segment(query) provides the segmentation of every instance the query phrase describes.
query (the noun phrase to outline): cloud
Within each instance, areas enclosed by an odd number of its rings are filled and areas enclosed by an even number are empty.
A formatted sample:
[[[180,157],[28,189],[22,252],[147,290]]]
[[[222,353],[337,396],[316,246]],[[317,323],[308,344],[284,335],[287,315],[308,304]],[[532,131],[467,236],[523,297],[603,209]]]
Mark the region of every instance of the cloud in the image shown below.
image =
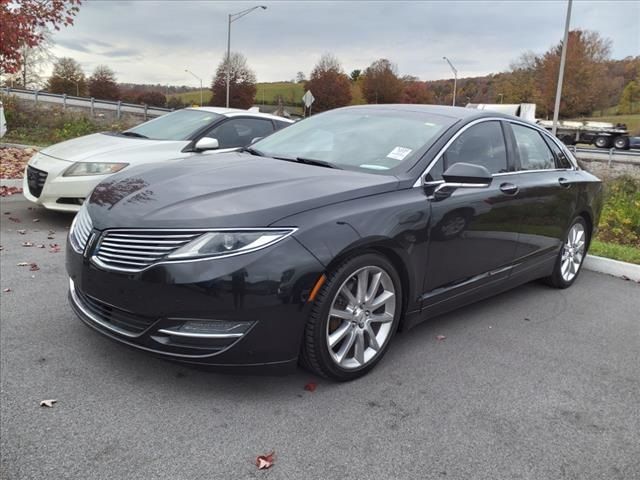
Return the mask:
[[[461,77],[479,75],[506,70],[511,62],[527,51],[543,52],[561,40],[564,26],[566,1],[487,1],[378,2],[351,1],[333,2],[266,2],[267,11],[258,10],[232,23],[231,48],[245,55],[260,81],[275,81],[293,78],[298,70],[308,75],[322,53],[331,52],[338,57],[347,71],[357,68],[364,69],[377,58],[385,57],[397,64],[400,73],[414,75],[424,79],[449,78],[451,72],[441,56],[447,55],[458,69]],[[225,53],[227,34],[227,15],[256,5],[248,2],[149,1],[83,3],[74,25],[54,34],[57,52],[72,53],[84,64],[106,63],[116,70],[121,81],[185,84],[194,82],[183,70],[188,68],[208,82]],[[572,28],[594,29],[613,40],[613,58],[638,54],[638,30],[636,21],[640,14],[640,2],[586,1],[576,0],[573,5]]]

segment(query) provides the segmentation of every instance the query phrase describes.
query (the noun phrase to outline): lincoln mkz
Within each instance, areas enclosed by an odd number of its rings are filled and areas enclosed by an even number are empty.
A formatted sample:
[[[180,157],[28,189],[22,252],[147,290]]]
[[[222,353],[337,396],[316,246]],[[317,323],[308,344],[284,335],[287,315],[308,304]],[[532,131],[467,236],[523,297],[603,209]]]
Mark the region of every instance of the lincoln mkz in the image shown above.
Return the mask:
[[[180,162],[139,166],[117,174],[97,186],[76,217],[69,235],[67,254],[71,306],[86,324],[114,340],[167,359],[242,371],[275,371],[302,365],[318,374],[341,382],[364,375],[380,361],[398,330],[406,330],[424,320],[539,278],[556,288],[567,288],[576,281],[602,208],[601,181],[581,168],[564,145],[539,127],[510,116],[465,108],[406,105],[349,107],[315,115],[232,153],[193,157]]]

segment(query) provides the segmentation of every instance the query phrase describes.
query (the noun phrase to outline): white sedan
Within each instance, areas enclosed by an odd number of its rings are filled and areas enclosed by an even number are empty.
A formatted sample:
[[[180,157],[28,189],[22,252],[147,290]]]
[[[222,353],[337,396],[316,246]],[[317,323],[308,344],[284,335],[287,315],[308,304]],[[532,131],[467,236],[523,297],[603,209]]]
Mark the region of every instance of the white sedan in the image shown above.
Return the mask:
[[[94,134],[67,141],[45,148],[33,156],[26,167],[23,183],[23,194],[27,199],[48,209],[62,211],[77,211],[94,187],[109,175],[131,166],[147,163],[175,160],[197,155],[204,151],[229,152],[248,145],[255,140],[287,126],[294,122],[281,117],[244,110],[208,107],[182,109],[144,123],[121,133],[109,132]]]

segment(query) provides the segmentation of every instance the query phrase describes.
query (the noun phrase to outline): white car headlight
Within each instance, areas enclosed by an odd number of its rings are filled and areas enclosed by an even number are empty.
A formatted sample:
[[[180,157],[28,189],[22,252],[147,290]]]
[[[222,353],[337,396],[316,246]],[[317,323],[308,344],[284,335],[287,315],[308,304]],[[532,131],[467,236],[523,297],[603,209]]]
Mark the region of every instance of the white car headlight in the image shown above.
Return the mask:
[[[128,163],[124,163],[88,162],[77,162],[67,168],[63,174],[64,177],[75,176],[84,176],[101,175],[115,173],[128,166]]]
[[[168,255],[167,259],[180,259],[223,256],[232,254],[249,253],[272,245],[282,240],[292,234],[297,229],[293,228],[282,228],[284,229],[264,230],[212,231],[202,235]]]

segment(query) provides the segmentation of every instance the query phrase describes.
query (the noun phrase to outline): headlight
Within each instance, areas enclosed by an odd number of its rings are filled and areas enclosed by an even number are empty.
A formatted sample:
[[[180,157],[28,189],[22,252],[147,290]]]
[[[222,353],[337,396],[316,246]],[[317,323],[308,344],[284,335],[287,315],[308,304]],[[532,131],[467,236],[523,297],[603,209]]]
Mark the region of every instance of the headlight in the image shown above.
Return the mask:
[[[101,175],[115,173],[128,166],[128,163],[114,163],[92,162],[77,162],[70,166],[63,174],[64,177],[75,176],[84,176]]]
[[[284,229],[264,230],[256,231],[248,230],[244,231],[240,230],[236,231],[214,231],[206,233],[168,255],[167,259],[178,259],[223,256],[234,254],[246,253],[265,248],[282,240],[293,233],[297,229],[293,228],[288,228]]]

